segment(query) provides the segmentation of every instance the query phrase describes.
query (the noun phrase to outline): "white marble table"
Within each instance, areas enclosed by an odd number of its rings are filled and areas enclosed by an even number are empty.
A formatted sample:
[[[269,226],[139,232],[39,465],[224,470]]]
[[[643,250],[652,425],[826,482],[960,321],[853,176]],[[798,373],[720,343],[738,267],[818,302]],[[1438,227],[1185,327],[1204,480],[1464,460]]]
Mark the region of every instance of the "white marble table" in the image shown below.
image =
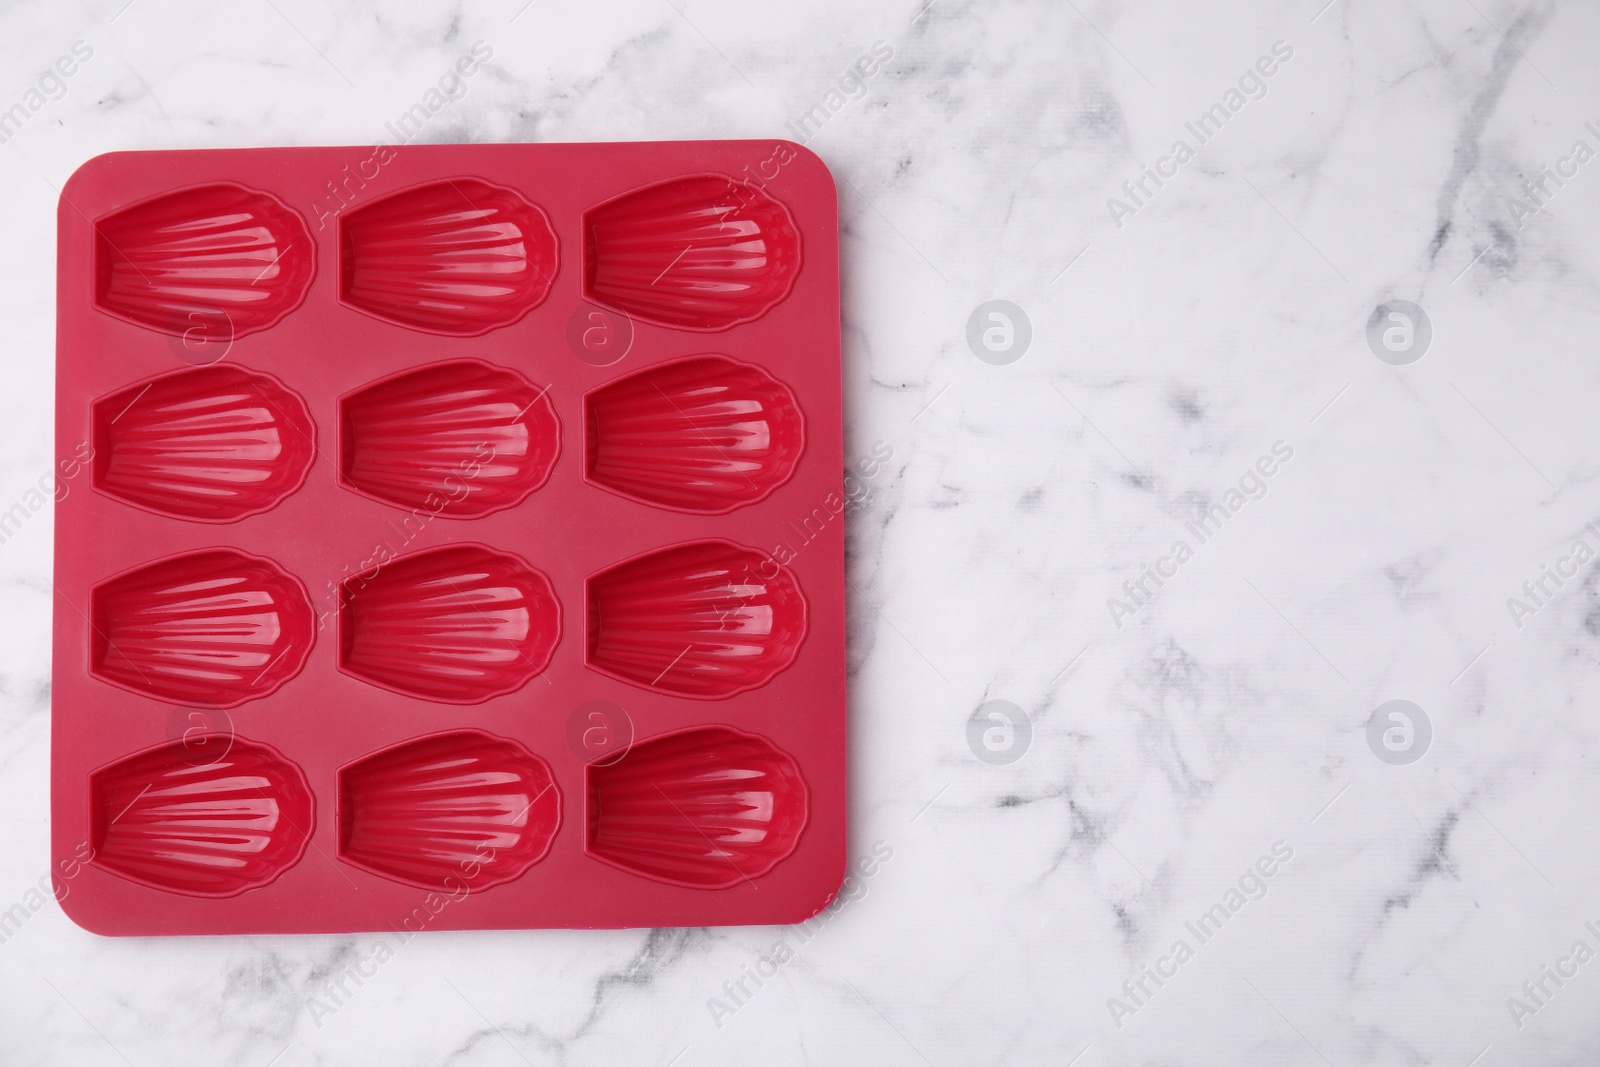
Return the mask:
[[[1593,445],[1600,348],[1600,6],[1504,0],[932,3],[764,5],[694,2],[361,5],[25,0],[0,12],[0,192],[7,203],[0,513],[24,505],[0,549],[0,763],[1,1063],[10,1064],[874,1064],[1593,1065],[1600,1051],[1600,874],[1594,846],[1600,799],[1600,454]],[[441,934],[417,937],[377,965],[378,936],[114,940],[83,933],[36,891],[47,870],[51,512],[35,491],[50,469],[55,191],[84,159],[114,149],[377,142],[421,101],[419,141],[781,137],[803,139],[833,167],[842,193],[849,456],[880,459],[851,513],[853,854],[879,860],[815,928]],[[488,61],[448,99],[427,94],[475,46]]]

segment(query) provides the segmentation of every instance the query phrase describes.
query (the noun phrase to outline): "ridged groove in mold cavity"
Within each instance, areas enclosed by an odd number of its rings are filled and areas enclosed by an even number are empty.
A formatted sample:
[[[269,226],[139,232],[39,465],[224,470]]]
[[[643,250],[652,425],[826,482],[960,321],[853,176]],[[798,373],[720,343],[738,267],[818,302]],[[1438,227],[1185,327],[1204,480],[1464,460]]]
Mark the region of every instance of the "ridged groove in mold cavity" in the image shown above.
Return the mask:
[[[129,504],[164,515],[202,522],[225,523],[268,510],[300,487],[315,455],[314,426],[303,400],[272,376],[230,365],[214,365],[169,374],[104,397],[94,405],[94,483],[100,490]]]
[[[146,886],[191,896],[226,897],[269,884],[300,860],[312,830],[315,804],[303,773],[271,747],[234,736],[224,756],[196,763],[193,747],[178,740],[132,756],[96,771],[90,778],[90,840],[94,865]]]
[[[638,501],[680,511],[719,515],[764,499],[790,478],[804,446],[804,419],[790,389],[760,368],[718,355],[704,355],[652,367],[607,384],[586,397],[586,476],[591,482]]]
[[[303,586],[271,561],[229,549],[209,549],[149,564],[104,582],[91,592],[91,674],[130,691],[175,703],[227,708],[270,694],[301,670],[313,644],[316,626],[313,610]]]
[[[806,605],[793,575],[765,553],[717,539],[672,546],[623,563],[588,579],[587,663],[595,670],[643,688],[681,696],[706,699],[726,698],[763,685],[791,664],[806,633]]]
[[[477,703],[518,689],[547,666],[560,635],[560,607],[547,577],[517,557],[475,545],[455,545],[414,553],[347,580],[340,589],[340,669],[382,688],[423,699],[460,704]]]
[[[808,789],[794,760],[764,738],[724,727],[705,727],[672,734],[635,744],[619,762],[587,766],[586,851],[597,859],[643,877],[690,888],[719,889],[733,887],[763,875],[792,853],[808,820]]]
[[[454,518],[476,518],[516,505],[546,482],[560,449],[560,427],[546,393],[517,372],[473,360],[460,360],[431,365],[378,381],[341,399],[341,478],[354,489],[394,506]]]
[[[518,878],[547,854],[561,822],[560,798],[549,766],[519,743],[474,729],[425,736],[367,757],[340,770],[338,851],[342,860],[381,876],[426,889],[465,887],[472,891],[484,890]]]
[[[757,319],[788,296],[801,265],[801,237],[787,208],[755,186],[713,174],[675,179],[631,192],[591,209],[585,216],[585,269],[582,295],[595,303],[657,325],[701,331],[719,330]]]
[[[228,182],[181,189],[125,208],[96,222],[95,303],[103,310],[141,326],[173,335],[204,333],[210,340],[227,340],[269,328],[302,303],[316,268],[314,249],[305,220],[273,195]]]
[[[457,178],[403,191],[348,213],[340,222],[342,269],[340,296],[347,305],[397,325],[440,334],[474,336],[516,322],[546,299],[558,265],[556,237],[545,214],[514,191],[472,178]]]

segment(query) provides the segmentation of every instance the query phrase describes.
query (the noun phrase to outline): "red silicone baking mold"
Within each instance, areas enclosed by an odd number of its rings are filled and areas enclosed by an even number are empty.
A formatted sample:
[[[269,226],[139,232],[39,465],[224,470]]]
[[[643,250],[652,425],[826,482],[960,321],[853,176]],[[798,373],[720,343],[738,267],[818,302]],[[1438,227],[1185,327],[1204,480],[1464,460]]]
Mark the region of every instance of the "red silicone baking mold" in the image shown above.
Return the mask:
[[[786,923],[812,916],[834,896],[844,872],[846,813],[842,447],[835,185],[817,157],[788,141],[578,145],[483,145],[122,153],[95,158],[71,178],[60,203],[52,837],[58,897],[79,924],[108,935]]]

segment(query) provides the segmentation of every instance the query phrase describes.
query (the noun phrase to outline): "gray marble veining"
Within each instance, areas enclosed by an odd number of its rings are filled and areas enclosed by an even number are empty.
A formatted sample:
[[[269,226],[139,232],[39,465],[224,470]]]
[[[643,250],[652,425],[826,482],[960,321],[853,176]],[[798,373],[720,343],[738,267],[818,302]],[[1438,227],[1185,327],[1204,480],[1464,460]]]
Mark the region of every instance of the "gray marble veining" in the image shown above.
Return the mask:
[[[1600,6],[1575,0],[1243,0],[747,5],[699,0],[368,5],[23,0],[0,10],[0,191],[8,208],[0,465],[0,1062],[7,1064],[794,1064],[1591,1065],[1600,1056],[1600,864],[1594,850],[1600,785],[1600,453],[1588,445],[1600,392]],[[702,137],[801,138],[834,168],[842,206],[849,459],[873,462],[849,511],[853,855],[877,859],[812,927],[107,941],[79,930],[38,891],[47,870],[54,213],[58,189],[81,162],[105,150],[215,146]],[[441,80],[468,52],[488,57],[471,79]]]

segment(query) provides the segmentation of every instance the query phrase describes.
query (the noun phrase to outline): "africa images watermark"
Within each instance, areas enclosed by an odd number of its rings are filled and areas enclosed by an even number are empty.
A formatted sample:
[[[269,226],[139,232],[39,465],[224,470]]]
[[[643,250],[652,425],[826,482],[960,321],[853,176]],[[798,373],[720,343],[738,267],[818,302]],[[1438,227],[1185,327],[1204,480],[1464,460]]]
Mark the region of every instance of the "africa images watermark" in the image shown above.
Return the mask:
[[[404,551],[447,506],[465,499],[470,492],[469,482],[481,474],[484,468],[498,453],[487,441],[479,441],[475,446],[473,456],[461,459],[454,468],[442,478],[439,490],[429,492],[424,499],[424,507],[410,509],[407,515],[398,521],[386,519],[384,536],[375,541],[371,554],[354,566],[346,564],[338,575],[325,580],[326,594],[334,606],[318,611],[317,627],[320,632],[329,617],[338,614],[347,606],[348,600],[377,577],[382,568],[399,557]]]
[[[1511,196],[1507,198],[1508,211],[1519,230],[1525,227],[1528,220],[1546,210],[1549,204],[1567,183],[1578,176],[1582,167],[1595,157],[1596,151],[1586,140],[1577,139],[1566,154],[1558,157],[1553,164],[1541,165],[1536,177],[1523,180],[1521,187],[1522,198]],[[1584,129],[1600,143],[1600,125],[1592,120],[1585,122]]]
[[[1549,564],[1541,566],[1538,577],[1524,581],[1520,591],[1522,596],[1507,597],[1506,607],[1516,628],[1521,631],[1527,621],[1554,600],[1555,596],[1568,582],[1577,577],[1581,568],[1600,555],[1600,532],[1592,520],[1584,525],[1586,530],[1595,539],[1593,543],[1583,536],[1576,538],[1569,550]]]
[[[1222,97],[1192,121],[1185,122],[1184,128],[1195,144],[1184,138],[1176,138],[1168,153],[1157,158],[1153,165],[1142,164],[1139,175],[1122,183],[1123,199],[1113,195],[1106,201],[1113,223],[1121,230],[1126,218],[1134,216],[1153,199],[1156,192],[1179,173],[1179,169],[1194,159],[1199,149],[1220,133],[1224,126],[1249,103],[1263,99],[1268,93],[1268,81],[1294,56],[1294,48],[1280,39],[1237,79],[1237,86],[1227,89]]]
[[[43,509],[48,501],[53,500],[58,503],[66,498],[70,492],[72,480],[89,467],[95,456],[93,445],[85,441],[78,444],[71,455],[61,459],[52,470],[40,476],[35,486],[29,488],[7,509],[0,513],[0,547],[9,542],[33,516]]]
[[[385,130],[394,140],[377,142],[367,157],[344,167],[339,177],[324,183],[326,193],[311,202],[311,214],[319,231],[356,201],[368,182],[376,180],[382,167],[396,159],[395,146],[409,144],[418,138],[432,118],[467,95],[469,89],[468,80],[493,58],[494,50],[486,42],[479,40],[437,79],[436,85],[428,89],[417,102],[392,121],[385,124]]]
[[[1261,856],[1223,895],[1222,899],[1205,911],[1196,920],[1184,922],[1185,930],[1195,941],[1192,947],[1186,938],[1177,938],[1168,951],[1123,984],[1121,997],[1114,996],[1107,999],[1107,1008],[1117,1029],[1121,1029],[1127,1019],[1148,1005],[1167,981],[1176,977],[1181,967],[1195,957],[1197,948],[1212,941],[1230,920],[1252,902],[1261,901],[1269,892],[1269,880],[1279,873],[1293,858],[1295,849],[1282,839],[1272,845],[1269,854]]]
[[[791,563],[807,547],[818,539],[826,528],[844,514],[847,508],[864,504],[871,497],[871,484],[894,454],[893,446],[879,439],[872,446],[869,456],[854,463],[844,474],[841,492],[830,491],[806,513],[782,524],[782,536],[775,541],[767,557],[756,566],[762,577],[769,581],[778,575],[777,567]],[[764,569],[769,563],[775,567],[771,574],[765,574]]]
[[[852,101],[866,97],[868,90],[868,80],[875,76],[894,55],[894,49],[884,41],[878,40],[830,86],[819,101],[793,121],[785,122],[785,128],[803,145],[814,137],[833,115],[837,114]]]
[[[1506,1005],[1516,1029],[1523,1029],[1528,1019],[1535,1016],[1546,1007],[1569,981],[1577,977],[1580,967],[1596,956],[1596,951],[1587,938],[1579,938],[1566,954],[1558,958],[1553,965],[1544,965],[1536,977],[1523,982],[1520,990],[1521,996],[1508,997]],[[1600,944],[1600,928],[1594,920],[1583,924],[1587,934]]]
[[[872,844],[869,854],[858,859],[848,868],[839,890],[832,900],[813,916],[794,925],[767,950],[758,954],[753,967],[748,964],[741,965],[739,975],[724,982],[720,990],[722,997],[709,997],[706,1006],[717,1029],[721,1029],[726,1020],[751,1001],[757,991],[778,974],[783,966],[795,959],[799,951],[820,933],[846,907],[868,895],[868,883],[894,855],[894,849],[881,839]],[[791,939],[797,943],[791,948]]]
[[[1384,702],[1373,710],[1364,728],[1364,732],[1369,749],[1380,761],[1391,766],[1409,766],[1423,758],[1431,746],[1433,731],[1430,716],[1415,702],[1403,699],[1395,699]]]
[[[1008,700],[996,699],[986,701],[977,707],[966,722],[965,732],[969,748],[973,755],[981,761],[992,766],[1007,766],[1020,760],[1031,745],[1032,734],[1031,719],[1021,707]]]
[[[1116,629],[1121,629],[1125,622],[1148,606],[1165,583],[1177,575],[1180,567],[1194,557],[1196,548],[1214,538],[1228,520],[1242,510],[1248,502],[1263,499],[1269,492],[1269,481],[1294,455],[1293,447],[1280,439],[1271,446],[1270,453],[1262,456],[1222,496],[1221,500],[1206,507],[1184,527],[1195,543],[1181,537],[1152,565],[1144,565],[1138,578],[1125,581],[1122,586],[1122,597],[1108,597],[1106,605]]]
[[[88,842],[79,842],[72,855],[59,860],[53,868],[40,877],[35,885],[27,889],[18,900],[0,914],[0,946],[7,944],[36,915],[45,908],[47,901],[52,898],[59,902],[65,901],[70,892],[71,883],[94,858],[94,850]]]
[[[979,360],[994,366],[1005,366],[1020,360],[1030,347],[1033,334],[1030,318],[1020,306],[1009,300],[993,299],[980,304],[969,316],[966,333],[969,348]]]
[[[719,621],[725,626],[738,628],[740,614],[753,610],[764,613],[767,609],[758,602],[782,572],[782,567],[791,563],[852,506],[861,506],[871,497],[871,481],[893,455],[893,447],[880,439],[873,445],[871,455],[846,469],[842,485],[843,492],[830,491],[803,516],[783,522],[783,537],[775,542],[771,551],[752,564],[746,563],[742,581],[728,586],[729,599],[716,598],[709,606],[718,612]]]
[[[68,92],[67,80],[76,74],[94,55],[93,47],[80,39],[71,45],[68,53],[58,57],[54,63],[38,76],[35,85],[27,89],[18,100],[0,112],[0,145],[8,142],[37,114],[44,110],[48,103],[62,99]]]
[[[320,982],[318,989],[307,1001],[308,1009],[317,1028],[350,1002],[358,991],[377,976],[380,968],[395,957],[414,937],[431,926],[447,908],[468,898],[474,890],[472,883],[483,870],[495,862],[497,851],[493,845],[481,840],[473,846],[474,858],[460,860],[455,872],[445,877],[438,890],[428,892],[414,908],[390,924],[390,936],[382,937],[370,951],[357,954],[353,961],[338,968]],[[530,801],[519,817],[539,802],[552,787],[548,786]]]

